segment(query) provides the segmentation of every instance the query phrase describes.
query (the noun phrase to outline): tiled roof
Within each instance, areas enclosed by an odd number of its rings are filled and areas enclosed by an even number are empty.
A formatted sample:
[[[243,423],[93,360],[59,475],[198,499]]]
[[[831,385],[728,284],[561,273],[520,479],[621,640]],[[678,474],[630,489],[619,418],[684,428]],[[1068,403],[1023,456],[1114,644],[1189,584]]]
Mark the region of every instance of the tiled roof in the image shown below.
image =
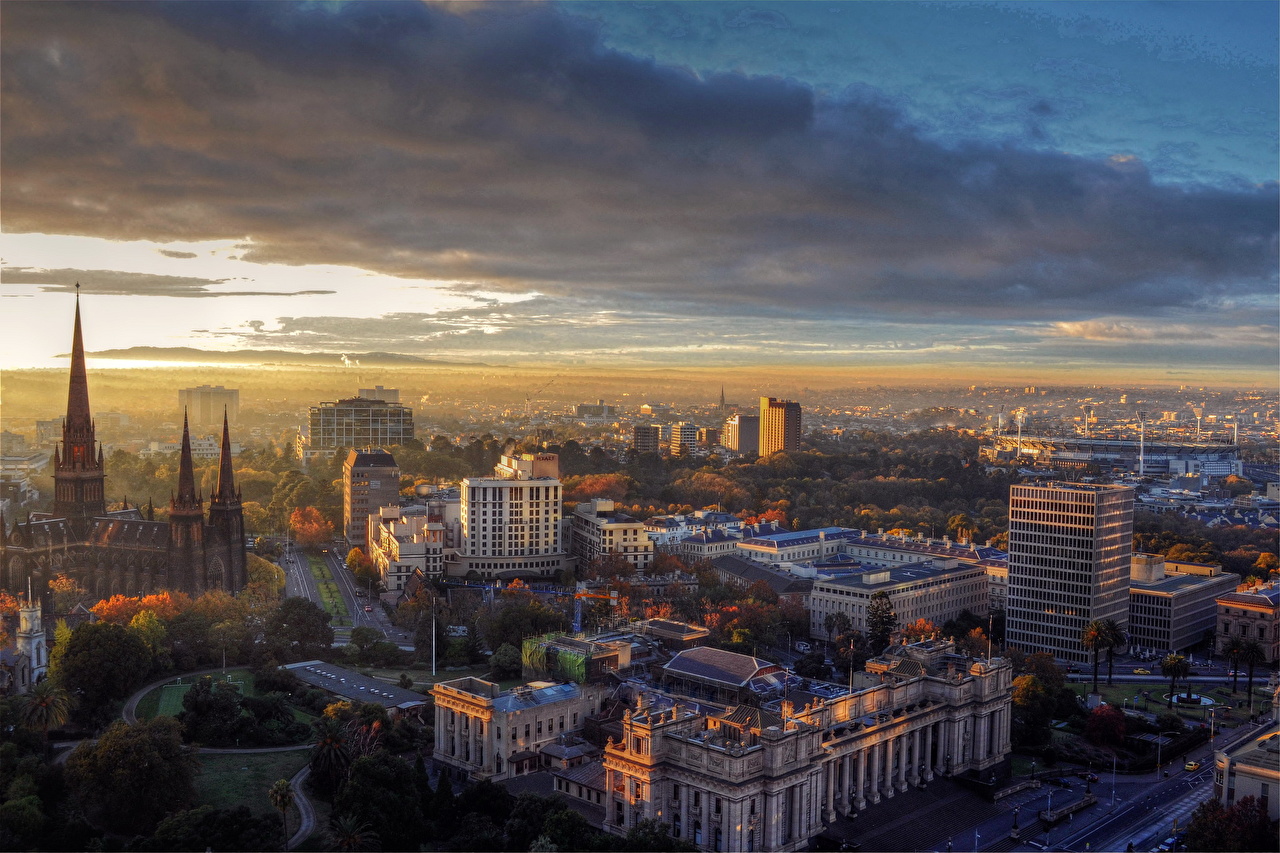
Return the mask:
[[[771,726],[782,726],[782,717],[769,711],[756,707],[741,705],[734,708],[727,714],[721,718],[723,722],[751,729],[763,730]]]
[[[886,670],[887,674],[892,674],[907,679],[919,677],[928,674],[922,664],[915,660],[909,659],[902,659],[897,662]]]
[[[739,577],[748,585],[761,580],[765,581],[775,593],[780,595],[803,594],[812,589],[813,580],[794,576],[786,572],[769,568],[753,561],[731,555],[724,555],[712,559],[711,563],[716,568]]]
[[[775,665],[762,659],[709,647],[698,647],[680,652],[664,667],[666,671],[678,674],[690,675],[736,686],[743,686],[761,670]]]
[[[585,762],[577,766],[563,770],[554,771],[554,775],[571,783],[579,784],[597,791],[604,791],[606,774],[601,760]]]

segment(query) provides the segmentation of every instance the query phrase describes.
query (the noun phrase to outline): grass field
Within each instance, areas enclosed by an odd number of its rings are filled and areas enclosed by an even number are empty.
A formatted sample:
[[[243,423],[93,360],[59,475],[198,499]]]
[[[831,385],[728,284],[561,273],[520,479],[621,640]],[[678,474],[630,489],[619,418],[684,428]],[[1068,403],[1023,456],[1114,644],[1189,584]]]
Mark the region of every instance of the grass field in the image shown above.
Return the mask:
[[[184,676],[178,679],[181,683],[170,682],[150,691],[138,702],[137,715],[139,719],[150,719],[157,716],[175,716],[183,710],[183,697],[195,680],[197,676]],[[254,683],[252,673],[246,669],[232,669],[227,671],[227,677],[238,685],[243,695],[254,695]],[[222,681],[222,675],[218,672],[216,679]]]
[[[203,754],[199,756],[203,771],[196,777],[197,795],[201,804],[221,809],[243,804],[256,813],[279,815],[271,805],[266,793],[277,779],[289,779],[308,762],[309,750],[296,751],[252,754]],[[296,810],[290,813],[290,825],[296,828],[298,819]]]
[[[308,553],[307,557],[309,569],[313,577],[317,582],[317,586],[321,596],[323,608],[332,616],[332,625],[339,626],[352,624],[347,606],[327,565],[323,558]]]

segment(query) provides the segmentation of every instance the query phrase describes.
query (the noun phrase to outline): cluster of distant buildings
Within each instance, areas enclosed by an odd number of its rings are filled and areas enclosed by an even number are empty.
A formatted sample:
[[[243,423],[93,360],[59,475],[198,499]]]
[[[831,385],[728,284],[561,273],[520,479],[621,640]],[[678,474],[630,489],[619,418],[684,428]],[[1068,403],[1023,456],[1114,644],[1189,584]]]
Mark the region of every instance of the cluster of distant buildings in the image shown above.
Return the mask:
[[[665,451],[672,456],[688,456],[697,452],[709,452],[719,448],[741,455],[757,454],[763,456],[778,452],[797,452],[802,433],[802,411],[798,402],[761,396],[758,414],[737,413],[727,418],[721,427],[700,427],[689,421],[679,421],[672,424],[638,424],[633,427],[632,450],[634,454],[656,454]]]

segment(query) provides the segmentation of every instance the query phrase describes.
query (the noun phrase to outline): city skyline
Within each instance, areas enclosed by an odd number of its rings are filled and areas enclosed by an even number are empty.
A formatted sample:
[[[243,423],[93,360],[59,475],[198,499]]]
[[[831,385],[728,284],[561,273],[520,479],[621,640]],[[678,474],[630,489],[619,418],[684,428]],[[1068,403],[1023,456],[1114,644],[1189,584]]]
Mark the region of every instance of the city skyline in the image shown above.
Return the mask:
[[[3,10],[3,302],[11,322],[4,367],[60,367],[69,292],[80,281],[94,326],[89,351],[141,346],[333,352],[382,351],[493,364],[790,364],[976,379],[1045,371],[1060,380],[1241,384],[1274,382],[1277,334],[1276,7],[1272,3],[1182,4],[546,4],[7,4]]]

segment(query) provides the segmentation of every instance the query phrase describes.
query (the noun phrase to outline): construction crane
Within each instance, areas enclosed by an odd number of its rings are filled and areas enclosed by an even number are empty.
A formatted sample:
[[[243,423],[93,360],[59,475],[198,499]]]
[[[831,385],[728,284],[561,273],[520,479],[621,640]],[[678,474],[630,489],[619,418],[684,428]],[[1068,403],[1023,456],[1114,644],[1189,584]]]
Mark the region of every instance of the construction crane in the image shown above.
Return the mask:
[[[603,593],[589,593],[584,582],[579,582],[578,587],[574,594],[574,616],[572,629],[574,634],[582,633],[582,603],[584,599],[602,599],[609,600],[612,608],[616,609],[619,598],[617,590],[609,590],[607,594]]]
[[[529,417],[532,400],[552,385],[562,374],[557,374],[541,386],[533,391],[525,398],[524,412],[525,418]]]

